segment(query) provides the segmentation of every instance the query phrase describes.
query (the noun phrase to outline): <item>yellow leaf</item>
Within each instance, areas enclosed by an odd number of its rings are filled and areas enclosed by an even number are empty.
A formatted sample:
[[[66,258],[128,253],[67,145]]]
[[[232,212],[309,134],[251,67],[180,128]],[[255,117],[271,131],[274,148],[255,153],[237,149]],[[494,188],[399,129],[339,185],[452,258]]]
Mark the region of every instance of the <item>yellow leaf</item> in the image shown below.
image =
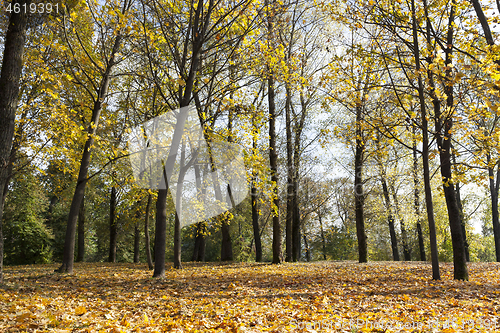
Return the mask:
[[[80,316],[86,313],[87,311],[85,307],[81,306],[80,306],[75,309],[75,314],[79,316]]]

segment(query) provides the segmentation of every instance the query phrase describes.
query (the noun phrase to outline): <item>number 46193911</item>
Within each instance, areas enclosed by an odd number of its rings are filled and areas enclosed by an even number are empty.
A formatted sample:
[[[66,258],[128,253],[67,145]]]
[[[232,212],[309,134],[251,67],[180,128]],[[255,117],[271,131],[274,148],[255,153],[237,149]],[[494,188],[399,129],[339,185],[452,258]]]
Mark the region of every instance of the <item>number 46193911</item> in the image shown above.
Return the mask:
[[[22,4],[22,5],[16,2],[15,4],[9,3],[7,6],[6,11],[10,13],[21,13],[41,14],[45,13],[49,14],[53,12],[58,13],[59,11],[59,4],[43,3],[32,3],[28,5],[26,3]]]

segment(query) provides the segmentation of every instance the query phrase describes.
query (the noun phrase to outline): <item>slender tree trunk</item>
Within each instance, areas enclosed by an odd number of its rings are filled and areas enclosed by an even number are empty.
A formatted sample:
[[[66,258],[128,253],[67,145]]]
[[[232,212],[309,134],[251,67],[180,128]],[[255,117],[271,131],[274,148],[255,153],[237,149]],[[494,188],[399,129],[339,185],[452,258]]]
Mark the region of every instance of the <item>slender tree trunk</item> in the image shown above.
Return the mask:
[[[233,261],[233,256],[232,241],[230,231],[230,220],[228,216],[221,217],[222,221],[221,228],[221,234],[222,238],[221,243],[221,261]],[[228,118],[228,129],[230,133],[232,132],[232,111],[230,110]],[[230,144],[233,140],[231,134],[228,137],[228,141]]]
[[[165,163],[164,174],[165,189],[161,189],[158,191],[156,219],[155,242],[154,248],[155,256],[154,270],[153,277],[164,277],[165,273],[166,228],[166,202],[168,191],[168,181],[166,175],[171,174],[174,166],[173,162],[176,157],[177,150],[180,144],[185,123],[185,117],[178,117],[170,147],[170,153]],[[179,92],[180,108],[189,106],[192,96],[195,79],[200,63],[201,50],[206,37],[206,31],[214,7],[211,3],[206,12],[202,13],[204,9],[203,1],[200,0],[192,19],[192,31],[195,32],[193,38],[191,60],[188,73],[185,82],[184,90],[180,89]],[[180,222],[175,224],[174,235],[174,253],[179,253],[180,259]],[[175,241],[176,235],[178,235],[179,241]],[[176,215],[177,223],[179,220]],[[176,245],[179,246],[176,250]]]
[[[88,133],[81,159],[77,183],[73,197],[70,210],[68,217],[63,256],[63,260],[62,264],[57,271],[63,273],[73,274],[73,270],[75,241],[75,237],[78,214],[87,182],[87,177],[91,156],[91,149],[94,144],[94,138],[98,128],[103,103],[108,94],[108,90],[112,72],[116,64],[115,59],[121,44],[122,36],[118,35],[115,39],[112,51],[107,64],[106,68],[99,86],[92,111],[91,121],[88,127],[87,133]]]
[[[82,201],[82,205],[81,203],[78,219],[78,249],[76,262],[80,262],[84,261],[85,251],[85,202],[83,197]]]
[[[255,248],[256,262],[262,262],[262,247],[259,226],[259,215],[258,198],[258,194],[256,186],[257,176],[257,171],[253,169],[252,178],[251,196],[252,214],[252,222],[253,232],[255,244]],[[255,115],[253,115],[252,120],[252,127],[253,131],[252,146],[254,152],[257,151],[257,141],[258,129],[256,124]]]
[[[461,228],[464,245],[466,260],[468,263],[470,260],[469,245],[467,239],[466,227],[465,216],[464,216],[462,203],[460,189],[460,183],[457,181],[455,185],[455,190],[456,194],[457,204],[459,211],[461,222]],[[451,146],[451,153],[453,164],[456,165],[456,157],[454,152],[453,151],[453,146]]]
[[[149,224],[149,218],[151,205],[152,201],[152,197],[151,193],[148,192],[148,197],[145,214],[144,232],[145,234],[145,248],[147,260],[148,267],[150,270],[154,268],[153,261],[152,261],[150,245]]]
[[[322,222],[322,218],[320,214],[318,214],[318,217],[320,225],[320,229],[321,233],[322,243],[323,259],[326,260],[327,260],[326,251],[326,242],[323,225]]]
[[[291,112],[291,89],[287,83],[286,90],[285,113],[286,141],[287,163],[287,201],[285,237],[286,241],[286,252],[285,261],[289,262],[292,261],[292,222],[294,214],[294,186],[293,178],[294,174],[293,165],[293,153]]]
[[[311,261],[311,257],[310,250],[307,239],[306,235],[304,233],[303,237],[305,248],[306,261],[309,262]]]
[[[354,184],[355,206],[356,229],[357,233],[358,249],[359,262],[362,263],[367,262],[367,239],[365,231],[364,216],[363,208],[364,204],[363,179],[362,177],[363,173],[363,168],[364,152],[365,146],[362,137],[361,121],[362,119],[362,106],[356,106],[356,136],[355,159],[355,175]]]
[[[8,28],[5,37],[5,42],[3,52],[2,65],[0,75],[0,190],[2,190],[0,201],[0,284],[3,280],[3,266],[4,246],[2,220],[3,216],[4,200],[4,189],[10,177],[8,167],[10,165],[11,151],[15,128],[15,119],[19,96],[20,77],[22,73],[24,49],[25,43],[28,19],[28,14],[21,10],[19,13],[12,12],[9,18]],[[25,3],[28,8],[32,1],[18,1],[14,0],[10,4],[19,4],[21,9]]]
[[[279,204],[278,181],[277,155],[276,136],[275,128],[276,126],[276,119],[274,81],[271,75],[268,79],[268,90],[269,112],[269,135],[270,139],[269,148],[271,175],[271,181],[273,188],[273,205],[272,209],[274,210],[273,217],[273,241],[272,245],[273,253],[273,263],[280,263],[281,247],[281,235],[279,213]]]
[[[495,176],[494,169],[491,165],[491,156],[488,152],[487,157],[488,168],[489,182],[489,187],[491,200],[492,214],[492,222],[494,238],[496,259],[497,262],[500,262],[500,226],[499,217],[498,202],[500,173],[500,169],[497,164],[496,183],[495,180]]]
[[[273,215],[273,236],[272,247],[273,257],[272,261],[275,265],[281,262],[281,233],[279,213],[278,173],[277,162],[276,128],[276,116],[274,75],[270,65],[267,65],[268,75],[267,79],[268,89],[269,126],[269,153],[271,177],[271,183],[273,187],[273,191],[272,210],[274,210]],[[265,4],[268,10],[267,17],[268,41],[271,45],[273,37],[273,20],[274,10],[271,11],[269,1],[265,0]]]
[[[496,258],[497,262],[500,262],[500,227],[498,207],[498,198],[500,178],[500,170],[497,169],[497,173],[496,184],[493,178],[494,176],[494,169],[490,165],[490,161],[491,157],[489,153],[487,156],[488,162],[488,171],[490,179],[489,181],[492,206],[492,217],[495,247]],[[471,0],[475,11],[483,30],[484,36],[488,45],[492,46],[496,45],[487,19],[478,0]],[[496,59],[495,63],[500,66],[500,60]],[[497,3],[497,7],[500,7]]]
[[[134,236],[134,260],[133,258],[134,263],[139,263],[140,255],[140,233],[139,224],[137,221],[135,225]]]
[[[424,175],[423,176],[425,195],[427,217],[429,226],[430,241],[432,268],[432,275],[434,280],[440,280],[440,276],[435,225],[432,197],[432,190],[430,182],[429,161],[429,150],[428,125],[425,95],[422,79],[420,72],[420,52],[418,44],[416,12],[415,5],[415,0],[411,1],[412,12],[413,49],[417,75],[419,100],[421,112],[422,140],[423,145],[422,149],[423,171]],[[424,8],[427,21],[426,29],[428,38],[430,38],[430,25],[426,0],[424,0]],[[432,76],[431,71],[427,74]],[[430,47],[430,42],[428,39],[428,44]],[[432,77],[430,77],[430,81],[432,81]]]
[[[456,196],[457,200],[457,205],[459,210],[461,221],[461,228],[464,245],[466,260],[468,262],[470,261],[470,257],[469,246],[467,238],[466,225],[464,216],[462,203],[460,189],[460,184],[458,181],[455,185]]]
[[[232,241],[230,231],[230,225],[229,227],[230,220],[228,216],[222,217],[221,233],[222,238],[221,243],[221,261],[233,261],[233,254]],[[228,132],[229,134],[227,139],[229,144],[233,142],[232,130],[233,126],[233,108],[231,107],[228,114]],[[234,67],[232,64],[230,67],[230,75],[231,87],[233,88],[235,79],[234,76]],[[230,99],[233,99],[233,90],[232,88],[230,94]],[[234,55],[232,60],[234,61]]]
[[[464,280],[468,280],[468,272],[465,253],[465,248],[462,233],[462,225],[460,213],[457,203],[456,193],[453,184],[451,162],[451,138],[452,134],[453,118],[451,113],[454,106],[452,75],[451,68],[446,70],[446,74],[444,91],[447,97],[446,102],[446,109],[450,114],[441,115],[441,112],[435,112],[436,122],[436,136],[440,158],[441,166],[441,171],[444,193],[447,206],[453,249],[454,271],[454,279]],[[453,30],[456,2],[452,0],[451,5],[447,36],[447,47],[445,50],[445,63],[447,67],[452,63]]]
[[[163,178],[165,183],[165,189],[159,188],[156,205],[155,231],[154,248],[154,268],[153,277],[157,277],[162,278],[165,274],[165,261],[166,239],[166,222],[167,218],[166,209],[166,202],[168,191],[167,182],[164,176]]]
[[[182,141],[181,148],[181,154],[179,168],[179,173],[177,185],[176,190],[176,212],[174,222],[174,250],[173,267],[177,269],[182,269],[181,254],[181,228],[179,214],[182,210],[182,196],[183,184],[185,176],[187,170],[185,158],[185,153],[186,147],[184,141]]]
[[[417,219],[416,223],[419,248],[420,260],[422,261],[426,261],[425,249],[422,228],[421,223],[420,200],[419,184],[418,173],[418,164],[417,153],[416,140],[414,137],[413,145],[413,167],[414,189],[414,204],[415,214]],[[413,131],[414,136],[415,136],[416,127],[412,125]]]
[[[204,253],[206,230],[206,221],[196,223],[195,234],[195,247],[193,252],[192,261],[204,261]],[[201,174],[199,165],[194,164],[196,183],[197,192],[198,200],[202,200],[201,196],[205,194],[206,190],[202,185]]]
[[[109,219],[110,235],[109,254],[108,261],[112,263],[116,263],[117,233],[118,229],[117,227],[117,223],[115,215],[116,205],[116,188],[114,185],[111,190],[110,201],[110,215]]]
[[[391,245],[393,256],[393,260],[396,261],[400,261],[399,254],[397,240],[394,224],[394,218],[392,213],[389,195],[385,177],[386,176],[382,175],[381,180],[382,187],[383,191],[383,195],[385,200],[386,205],[386,209],[388,213],[388,222],[390,234],[391,241]]]
[[[305,101],[303,93],[301,91],[300,96],[301,109],[300,120],[294,127],[294,135],[293,164],[292,194],[293,194],[292,204],[293,208],[292,225],[292,260],[295,262],[300,260],[301,252],[301,223],[299,205],[299,181],[300,159],[301,137],[307,113],[307,104]]]

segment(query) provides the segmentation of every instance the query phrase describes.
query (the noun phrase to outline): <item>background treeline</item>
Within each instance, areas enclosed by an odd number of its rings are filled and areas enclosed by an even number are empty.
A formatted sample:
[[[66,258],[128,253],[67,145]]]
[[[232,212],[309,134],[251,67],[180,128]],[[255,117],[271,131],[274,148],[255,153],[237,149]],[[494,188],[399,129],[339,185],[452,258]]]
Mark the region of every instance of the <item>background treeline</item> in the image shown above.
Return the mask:
[[[190,0],[140,0],[74,1],[60,4],[49,13],[13,11],[11,6],[39,4],[28,0],[2,1],[3,14],[0,21],[2,65],[0,85],[0,187],[3,191],[2,240],[5,265],[62,262],[60,272],[73,272],[73,261],[146,261],[156,276],[163,276],[166,260],[181,269],[183,261],[228,261],[368,260],[432,260],[433,278],[439,279],[438,261],[454,261],[456,279],[468,279],[466,261],[500,261],[500,225],[498,216],[499,166],[499,120],[500,51],[494,28],[500,11],[478,1],[440,0],[320,1]],[[207,144],[236,143],[243,149],[249,184],[249,197],[229,212],[181,229],[169,191],[137,188],[129,162],[126,139],[129,129],[166,112],[190,105],[196,108]]]

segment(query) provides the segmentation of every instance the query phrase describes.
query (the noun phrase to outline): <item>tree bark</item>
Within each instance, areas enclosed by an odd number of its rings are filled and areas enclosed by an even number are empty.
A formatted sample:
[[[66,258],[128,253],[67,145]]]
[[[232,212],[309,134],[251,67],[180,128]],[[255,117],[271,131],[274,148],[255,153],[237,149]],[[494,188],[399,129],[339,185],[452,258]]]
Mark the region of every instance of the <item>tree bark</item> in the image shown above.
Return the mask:
[[[82,201],[82,205],[81,203],[78,219],[78,249],[76,262],[80,262],[84,261],[85,251],[85,200],[83,197]]]
[[[301,223],[299,205],[299,181],[300,159],[301,137],[307,113],[307,104],[304,98],[303,92],[300,92],[301,113],[299,122],[294,125],[294,130],[293,159],[293,165],[292,192],[293,196],[292,201],[293,210],[292,219],[292,260],[295,262],[300,260],[301,252]],[[298,115],[294,115],[295,119]]]
[[[367,262],[367,239],[365,231],[364,216],[364,203],[363,180],[362,176],[363,172],[363,163],[365,146],[362,137],[361,121],[362,119],[362,106],[356,106],[356,136],[355,159],[355,174],[354,185],[355,207],[356,226],[358,246],[358,257],[360,263]]]
[[[221,231],[221,237],[222,235],[221,244],[221,261],[232,261],[233,259],[232,239],[231,238],[229,222],[230,222],[229,217],[224,214],[222,218]],[[229,134],[227,139],[229,143],[233,143],[232,134],[232,125],[233,111],[230,107],[228,117],[228,130]],[[233,72],[233,67],[232,65],[230,71]],[[232,78],[233,74],[231,72],[230,77]],[[230,97],[232,100],[232,91]]]
[[[252,223],[255,246],[256,262],[262,262],[262,247],[260,235],[259,224],[259,213],[257,195],[258,195],[256,185],[257,172],[253,170],[252,179],[251,195],[252,215]],[[256,135],[257,130],[255,122],[255,118],[252,118],[254,131],[253,140],[253,144],[252,142],[254,152],[257,148],[257,144]]]
[[[3,260],[4,250],[2,220],[3,216],[4,198],[4,189],[10,176],[8,169],[10,162],[12,145],[15,128],[15,119],[19,96],[20,79],[22,72],[24,51],[28,19],[28,14],[21,10],[19,13],[12,12],[9,18],[8,28],[5,36],[5,40],[0,77],[0,190],[2,191],[0,201],[0,284],[3,280]],[[25,4],[29,7],[31,0],[19,1],[13,0],[12,5],[18,3],[21,7]]]
[[[492,222],[494,238],[496,259],[497,262],[500,262],[500,224],[499,220],[498,199],[500,181],[500,168],[497,164],[496,183],[495,178],[494,169],[491,165],[491,156],[488,152],[487,157],[488,168],[489,182],[489,187],[491,200],[492,214]]]
[[[109,254],[108,258],[108,262],[115,263],[116,261],[117,234],[118,229],[117,227],[117,223],[115,215],[116,207],[116,188],[114,185],[111,189],[110,202],[110,214],[109,219],[110,235]]]
[[[112,71],[116,64],[116,55],[120,47],[122,36],[119,34],[115,39],[113,47],[107,63],[106,68],[99,86],[93,107],[91,121],[86,132],[88,133],[81,159],[79,172],[76,186],[68,216],[62,264],[57,271],[63,273],[73,274],[73,270],[75,241],[75,237],[78,214],[87,182],[87,177],[91,156],[91,149],[94,144],[94,138],[98,128],[103,103],[108,94],[108,90]]]
[[[468,280],[468,272],[465,253],[465,249],[462,232],[462,225],[460,213],[457,202],[456,193],[453,184],[451,162],[451,138],[452,134],[453,118],[451,114],[442,115],[439,108],[435,108],[436,128],[436,139],[440,155],[441,171],[444,193],[447,206],[453,249],[454,273],[454,279],[463,280]],[[445,65],[450,68],[445,71],[446,75],[444,85],[444,91],[447,97],[446,102],[446,108],[450,113],[454,105],[452,74],[450,65],[452,61],[452,55],[455,9],[456,1],[452,0],[451,5],[447,36],[447,46],[445,50]]]
[[[269,153],[271,177],[271,183],[273,187],[273,197],[271,210],[273,210],[273,238],[272,242],[273,264],[277,264],[281,262],[281,232],[279,214],[278,172],[277,163],[276,129],[276,116],[274,75],[270,65],[267,65],[268,104],[269,112]],[[273,25],[274,7],[271,13],[271,10],[269,0],[265,0],[265,5],[268,10],[267,15],[268,44],[272,44],[274,26]]]
[[[470,261],[470,257],[469,246],[467,238],[466,225],[464,217],[463,209],[460,190],[460,184],[458,181],[455,185],[457,204],[459,210],[461,221],[461,228],[464,245],[466,260],[468,262]]]
[[[149,224],[149,219],[150,211],[152,200],[152,196],[150,192],[148,192],[148,197],[145,214],[144,230],[145,236],[145,248],[147,260],[148,267],[151,271],[154,267],[152,259],[150,245]]]
[[[174,248],[173,267],[177,269],[182,269],[181,252],[181,228],[179,214],[182,210],[182,194],[183,184],[187,168],[185,161],[185,151],[186,147],[184,141],[182,141],[181,146],[181,153],[179,169],[178,181],[176,189],[176,210],[174,222]]]
[[[418,174],[418,164],[416,143],[416,139],[414,137],[413,143],[413,167],[414,189],[414,204],[415,214],[417,219],[416,223],[419,248],[420,260],[422,261],[426,261],[426,258],[424,242],[421,224],[420,199],[419,183]],[[412,125],[413,131],[414,136],[415,136],[416,127]]]
[[[272,210],[274,210],[272,219],[273,223],[273,239],[272,246],[273,258],[272,262],[276,264],[281,262],[280,258],[281,252],[281,235],[279,215],[279,204],[278,181],[277,155],[276,136],[275,128],[276,124],[275,96],[274,85],[274,80],[271,75],[268,79],[268,91],[269,113],[269,135],[270,139],[269,148],[271,176],[271,181],[273,188]]]
[[[320,227],[322,243],[323,259],[325,260],[327,259],[326,252],[326,242],[323,225],[322,222],[322,218],[320,214],[319,213],[318,217],[320,225]]]
[[[423,176],[427,216],[429,228],[432,268],[432,275],[434,280],[440,280],[440,276],[438,256],[435,224],[433,208],[432,194],[432,190],[430,182],[429,161],[429,150],[428,125],[425,95],[422,79],[420,72],[420,52],[418,44],[416,12],[415,7],[415,0],[412,0],[411,5],[412,11],[413,48],[417,74],[419,101],[420,103],[422,134],[422,144]],[[424,4],[424,9],[427,23],[426,26],[428,47],[430,47],[430,20],[428,14],[427,1],[423,0]],[[428,71],[429,79],[432,83],[432,73]]]
[[[140,233],[139,224],[137,221],[135,225],[134,236],[134,260],[133,258],[134,263],[139,263],[140,255]]]
[[[286,225],[285,229],[286,251],[285,261],[289,262],[292,261],[292,222],[294,214],[294,185],[293,178],[294,174],[293,167],[293,153],[291,112],[291,89],[287,83],[286,90],[285,112],[286,142],[287,164],[287,196]]]
[[[165,183],[165,189],[159,188],[156,205],[155,231],[154,248],[154,268],[153,277],[158,277],[162,278],[165,274],[165,261],[166,239],[166,222],[167,218],[166,211],[166,202],[168,191],[167,182],[164,176],[163,180]]]

